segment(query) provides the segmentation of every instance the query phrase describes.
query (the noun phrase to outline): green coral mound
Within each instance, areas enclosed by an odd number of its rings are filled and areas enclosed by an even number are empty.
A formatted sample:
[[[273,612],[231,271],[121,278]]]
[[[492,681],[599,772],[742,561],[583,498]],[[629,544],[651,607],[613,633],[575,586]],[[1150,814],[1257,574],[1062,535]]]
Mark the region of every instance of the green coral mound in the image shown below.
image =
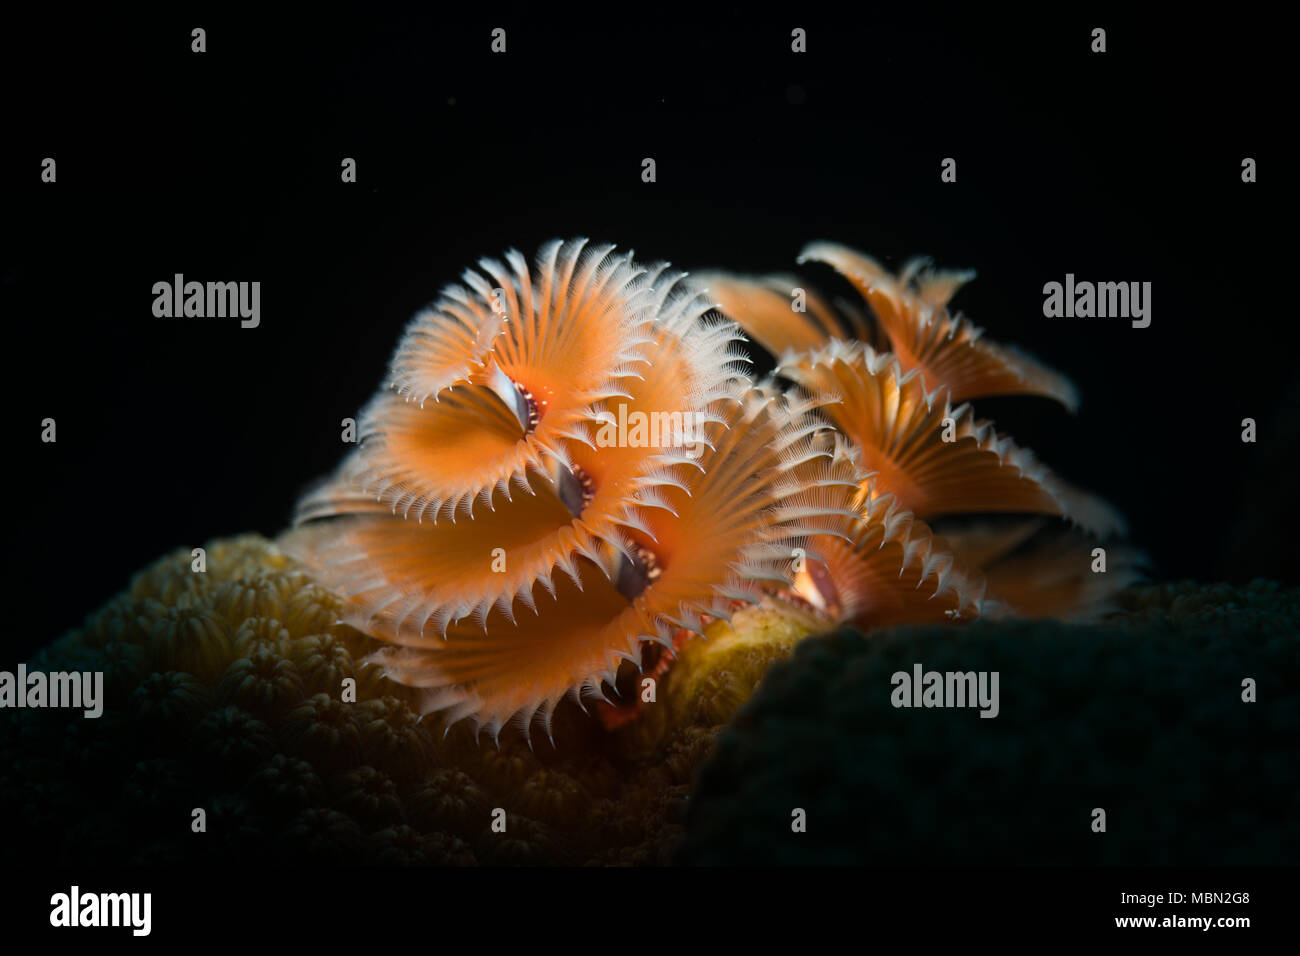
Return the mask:
[[[1099,626],[1079,627],[1050,622],[976,623],[966,628],[901,628],[869,635],[843,631],[801,642],[790,660],[773,665],[759,689],[720,736],[715,755],[702,770],[676,862],[698,864],[1275,864],[1300,859],[1300,765],[1295,758],[1300,731],[1300,592],[1258,580],[1246,588],[1185,584],[1137,586],[1124,594],[1126,613]],[[1000,714],[980,719],[978,709],[894,707],[892,675],[920,663],[926,671],[998,671]],[[1245,678],[1256,681],[1257,702],[1243,702]],[[1095,807],[1105,810],[1105,833],[1093,830]],[[795,809],[805,811],[805,832],[794,832]]]
[[[552,744],[535,730],[532,747],[516,732],[477,741],[466,723],[444,728],[436,717],[419,718],[412,693],[360,660],[376,646],[370,638],[339,622],[341,604],[266,539],[252,535],[208,543],[205,572],[195,572],[188,548],[170,554],[136,576],[129,589],[89,616],[82,627],[44,648],[31,663],[32,670],[105,672],[104,716],[85,720],[79,711],[9,710],[0,713],[0,811],[46,860],[53,844],[64,863],[356,862],[386,864],[649,864],[666,862],[679,837],[693,773],[711,747],[720,718],[673,714],[667,699],[626,730],[611,734],[569,701],[556,710]],[[343,702],[344,679],[356,680],[356,702]],[[204,809],[206,832],[192,831],[193,809]],[[505,832],[492,829],[496,809],[505,810]],[[757,662],[749,683],[756,683],[764,662]]]

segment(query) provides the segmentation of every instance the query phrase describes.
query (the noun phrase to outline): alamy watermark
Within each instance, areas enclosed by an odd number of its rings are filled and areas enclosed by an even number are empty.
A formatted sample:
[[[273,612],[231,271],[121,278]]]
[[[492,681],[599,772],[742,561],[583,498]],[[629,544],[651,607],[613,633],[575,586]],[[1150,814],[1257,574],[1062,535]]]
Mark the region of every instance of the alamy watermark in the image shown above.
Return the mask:
[[[215,318],[238,317],[242,328],[256,328],[260,323],[260,281],[212,282],[185,281],[183,274],[175,274],[173,282],[161,281],[154,283],[152,290],[154,296],[153,315],[159,318]]]
[[[1152,282],[1106,282],[1076,281],[1073,273],[1067,273],[1064,283],[1052,281],[1043,286],[1043,315],[1050,318],[1129,318],[1133,328],[1147,328],[1151,323]]]
[[[629,410],[626,404],[619,404],[616,416],[605,415],[595,437],[597,447],[668,448],[684,449],[693,457],[698,458],[709,445],[705,429],[708,417],[703,411],[672,412]]]
[[[116,893],[82,893],[77,885],[72,885],[69,893],[57,893],[51,896],[50,925],[57,928],[76,927],[130,927],[134,936],[148,936],[151,931],[151,892]]]
[[[103,711],[103,672],[54,672],[28,671],[25,664],[19,664],[16,672],[0,671],[0,708],[63,708],[82,709],[86,718],[99,718]]]
[[[924,671],[922,664],[916,662],[910,674],[905,671],[894,672],[891,677],[891,704],[896,708],[934,708],[938,707],[949,708],[980,707],[980,718],[995,718],[999,712],[999,672],[977,671],[955,672]]]

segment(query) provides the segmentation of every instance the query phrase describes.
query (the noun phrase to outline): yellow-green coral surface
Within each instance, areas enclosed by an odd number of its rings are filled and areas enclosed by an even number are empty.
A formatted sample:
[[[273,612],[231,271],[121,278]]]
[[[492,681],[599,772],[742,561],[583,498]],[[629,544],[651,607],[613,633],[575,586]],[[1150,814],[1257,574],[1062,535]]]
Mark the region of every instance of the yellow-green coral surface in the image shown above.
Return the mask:
[[[771,659],[785,656],[814,622],[767,604],[712,625],[708,641],[691,641],[638,720],[613,733],[569,700],[556,711],[552,742],[534,730],[531,744],[515,731],[476,740],[468,722],[445,728],[436,715],[419,719],[414,691],[386,680],[374,665],[361,663],[375,642],[339,621],[341,604],[264,537],[247,535],[208,543],[205,572],[193,571],[191,550],[176,550],[136,576],[128,590],[88,616],[84,626],[45,648],[32,665],[47,670],[103,670],[107,697],[104,719],[88,722],[62,714],[19,712],[12,718],[18,770],[42,759],[36,749],[19,745],[37,735],[72,735],[86,749],[48,778],[11,769],[17,812],[51,823],[77,805],[78,791],[97,790],[105,813],[119,812],[131,826],[102,828],[90,842],[69,843],[69,860],[83,858],[89,845],[96,859],[149,861],[266,856],[289,863],[311,859],[415,863],[665,863],[678,839],[694,771],[710,751],[716,730],[751,693]],[[206,809],[209,828],[201,841],[190,832],[191,810]],[[344,679],[356,680],[356,702],[344,702]],[[492,828],[504,809],[505,832]]]

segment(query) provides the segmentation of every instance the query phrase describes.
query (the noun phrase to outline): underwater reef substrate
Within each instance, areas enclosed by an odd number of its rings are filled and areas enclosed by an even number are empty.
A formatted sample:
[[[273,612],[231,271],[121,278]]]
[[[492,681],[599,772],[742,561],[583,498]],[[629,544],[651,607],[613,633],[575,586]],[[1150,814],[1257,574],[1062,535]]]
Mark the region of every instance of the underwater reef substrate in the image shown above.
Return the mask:
[[[742,613],[687,644],[641,717],[614,732],[568,700],[556,710],[552,742],[504,730],[497,741],[416,713],[412,692],[362,662],[374,641],[339,622],[339,602],[265,538],[251,535],[209,543],[207,573],[193,574],[189,550],[176,551],[136,576],[129,588],[27,662],[29,671],[104,673],[103,715],[87,719],[79,709],[6,708],[0,712],[0,811],[14,824],[5,852],[59,863],[552,865],[1013,863],[1248,864],[1292,862],[1300,855],[1295,741],[1300,740],[1300,591],[1259,580],[1245,587],[1185,583],[1135,585],[1122,594],[1122,611],[1100,623],[978,622],[962,627],[903,627],[865,634],[847,629],[805,640],[807,624],[766,605]],[[984,720],[975,708],[894,707],[892,675],[916,667],[943,672],[998,672],[998,716]],[[356,701],[344,702],[339,688],[355,680]]]

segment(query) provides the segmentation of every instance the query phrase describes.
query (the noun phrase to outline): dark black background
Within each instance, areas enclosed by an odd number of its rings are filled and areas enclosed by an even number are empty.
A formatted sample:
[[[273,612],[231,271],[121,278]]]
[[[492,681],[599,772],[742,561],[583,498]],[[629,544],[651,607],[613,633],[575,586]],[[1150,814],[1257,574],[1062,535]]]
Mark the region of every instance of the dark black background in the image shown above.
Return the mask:
[[[1084,395],[1077,417],[1039,398],[976,405],[1058,471],[1116,502],[1162,577],[1298,579],[1291,471],[1296,443],[1293,292],[1282,259],[1291,219],[1280,207],[1288,157],[1278,145],[1293,111],[1282,98],[1286,34],[1257,10],[1175,19],[1086,8],[1053,12],[822,10],[794,4],[782,13],[736,4],[709,10],[626,5],[591,13],[572,8],[483,5],[402,18],[331,7],[312,13],[248,16],[195,7],[155,16],[28,13],[4,29],[3,300],[8,493],[5,582],[21,655],[72,626],[164,550],[242,531],[278,532],[302,487],[340,459],[339,425],[375,390],[406,319],[479,257],[581,234],[691,269],[788,270],[804,242],[823,237],[856,246],[894,265],[917,252],[980,274],[956,301],[995,340],[1017,343],[1073,377]],[[1140,331],[1123,320],[1045,320],[1041,286],[1070,272],[1090,280],[1152,281],[1153,325]],[[151,285],[179,272],[198,280],[261,280],[262,324],[153,318]],[[1258,419],[1260,443],[1242,445],[1240,420]],[[1089,53],[1092,27],[1108,29],[1108,53]],[[508,29],[508,53],[489,52],[492,27]],[[40,183],[42,157],[58,160],[58,184]],[[342,157],[357,159],[359,183],[340,183]],[[1259,183],[1241,183],[1242,157],[1258,159]],[[940,183],[940,160],[958,159],[958,183]],[[58,420],[58,444],[40,443],[40,420]],[[790,53],[792,27],[808,30],[808,53]],[[207,29],[208,53],[190,53],[192,27]],[[828,269],[809,267],[809,278],[841,292]],[[656,158],[658,182],[640,181],[645,156]]]

